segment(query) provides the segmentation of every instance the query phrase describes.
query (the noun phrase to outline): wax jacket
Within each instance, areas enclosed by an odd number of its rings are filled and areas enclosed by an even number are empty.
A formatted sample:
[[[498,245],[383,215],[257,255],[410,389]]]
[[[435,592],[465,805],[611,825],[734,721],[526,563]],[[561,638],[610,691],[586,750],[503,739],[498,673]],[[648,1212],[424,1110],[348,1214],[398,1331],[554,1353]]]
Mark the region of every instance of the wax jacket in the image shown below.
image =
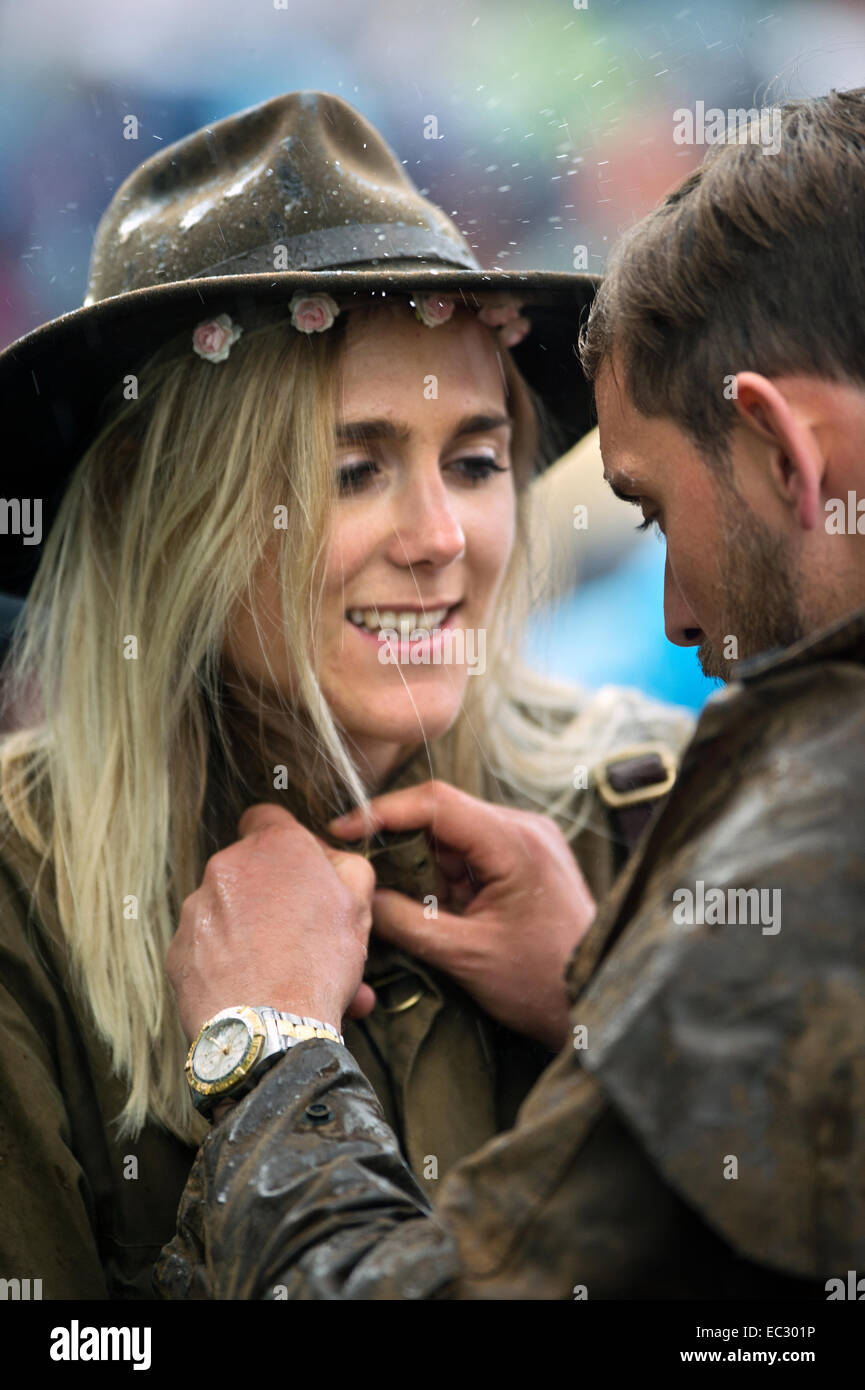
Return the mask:
[[[156,1286],[163,1297],[233,1299],[764,1298],[825,1296],[825,1281],[865,1269],[865,861],[865,616],[865,611],[815,638],[741,668],[741,679],[710,699],[684,758],[676,785],[567,968],[574,1036],[521,1106],[517,1126],[453,1168],[431,1207],[403,1161],[372,1091],[346,1047],[315,1040],[292,1049],[204,1141],[181,1202],[177,1235],[158,1261]]]
[[[152,1298],[151,1277],[156,1256],[175,1231],[178,1207],[197,1149],[150,1121],[135,1140],[118,1140],[114,1123],[126,1100],[125,1085],[113,1074],[109,1052],[74,987],[56,908],[51,866],[40,875],[38,855],[18,836],[0,805],[0,1279],[42,1279],[43,1298]],[[401,1151],[431,1193],[454,1164],[513,1122],[518,1107],[552,1056],[545,1048],[491,1022],[454,984],[422,963],[373,941],[366,976],[379,992],[379,1005],[368,1021],[344,1023],[347,1041],[371,1082]],[[624,691],[616,705],[618,728],[611,731],[605,714],[605,749],[655,738],[675,752],[686,742],[692,723],[684,713]],[[624,847],[619,829],[593,784],[588,791],[574,791],[573,804],[586,802],[587,822],[574,847],[595,894],[605,891]],[[418,843],[402,839],[375,858],[381,883],[421,886],[431,870]],[[418,779],[418,771],[407,767],[394,786]]]

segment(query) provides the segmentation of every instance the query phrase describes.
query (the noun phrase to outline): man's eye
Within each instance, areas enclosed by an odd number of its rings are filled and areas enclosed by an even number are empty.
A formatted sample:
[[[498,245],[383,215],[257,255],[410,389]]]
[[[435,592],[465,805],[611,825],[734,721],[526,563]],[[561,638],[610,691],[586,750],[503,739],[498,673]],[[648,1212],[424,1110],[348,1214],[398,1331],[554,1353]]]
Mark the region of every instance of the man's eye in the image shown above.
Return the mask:
[[[339,468],[338,483],[340,493],[345,494],[359,491],[378,470],[376,465],[371,459],[358,462]]]
[[[464,477],[472,483],[484,481],[494,473],[502,473],[508,471],[488,456],[470,456],[455,460],[455,464],[464,471]]]
[[[655,517],[648,517],[634,528],[639,532],[645,532],[654,527],[654,534],[659,538],[663,536],[658,519]]]

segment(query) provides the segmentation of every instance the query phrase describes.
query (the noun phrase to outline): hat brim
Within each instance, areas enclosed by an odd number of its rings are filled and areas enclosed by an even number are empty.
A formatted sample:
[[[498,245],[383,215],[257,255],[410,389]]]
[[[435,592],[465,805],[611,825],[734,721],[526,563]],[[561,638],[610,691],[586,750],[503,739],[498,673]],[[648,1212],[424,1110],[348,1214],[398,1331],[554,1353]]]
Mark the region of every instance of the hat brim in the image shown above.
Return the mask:
[[[168,339],[188,328],[189,334],[204,319],[226,311],[242,325],[244,310],[289,301],[298,290],[371,300],[389,292],[461,293],[470,302],[473,295],[508,292],[521,300],[533,329],[512,351],[516,364],[545,407],[563,453],[593,426],[592,394],[581,369],[577,346],[580,327],[601,278],[577,273],[402,268],[322,270],[210,277],[143,288],[80,308],[33,330],[0,353],[0,408],[6,436],[2,489],[6,498],[42,498],[42,538],[46,538],[71,474],[89,442],[101,407],[113,387],[121,398],[124,377]],[[24,545],[21,537],[5,536],[0,551],[0,590],[24,597],[38,566],[42,545]]]

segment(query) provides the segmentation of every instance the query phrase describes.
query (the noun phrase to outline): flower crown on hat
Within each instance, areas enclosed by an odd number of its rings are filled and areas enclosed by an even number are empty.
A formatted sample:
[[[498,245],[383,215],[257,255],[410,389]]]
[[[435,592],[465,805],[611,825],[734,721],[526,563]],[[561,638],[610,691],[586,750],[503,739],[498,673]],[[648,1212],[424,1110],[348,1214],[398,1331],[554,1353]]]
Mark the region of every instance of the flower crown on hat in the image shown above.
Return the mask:
[[[226,360],[232,346],[242,334],[243,328],[233,322],[229,315],[222,314],[196,326],[192,336],[193,350],[205,360],[216,363]],[[510,296],[485,305],[478,310],[478,319],[496,331],[498,340],[503,347],[510,348],[521,342],[530,329],[530,321],[520,315],[521,302]],[[296,293],[288,305],[292,326],[303,333],[321,332],[329,329],[342,309],[327,293],[308,294]],[[452,317],[457,302],[451,295],[419,294],[408,300],[419,321],[430,328],[440,326]]]

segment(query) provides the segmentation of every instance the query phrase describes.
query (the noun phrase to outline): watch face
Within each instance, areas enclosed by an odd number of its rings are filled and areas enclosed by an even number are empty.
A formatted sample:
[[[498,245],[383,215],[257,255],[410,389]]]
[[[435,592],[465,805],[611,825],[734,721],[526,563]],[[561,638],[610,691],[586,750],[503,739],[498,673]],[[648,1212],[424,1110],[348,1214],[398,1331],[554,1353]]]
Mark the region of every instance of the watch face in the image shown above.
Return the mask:
[[[216,1021],[200,1039],[195,1049],[193,1060],[194,1072],[201,1081],[211,1083],[220,1081],[232,1073],[243,1062],[254,1040],[246,1023],[240,1018],[228,1018]]]

